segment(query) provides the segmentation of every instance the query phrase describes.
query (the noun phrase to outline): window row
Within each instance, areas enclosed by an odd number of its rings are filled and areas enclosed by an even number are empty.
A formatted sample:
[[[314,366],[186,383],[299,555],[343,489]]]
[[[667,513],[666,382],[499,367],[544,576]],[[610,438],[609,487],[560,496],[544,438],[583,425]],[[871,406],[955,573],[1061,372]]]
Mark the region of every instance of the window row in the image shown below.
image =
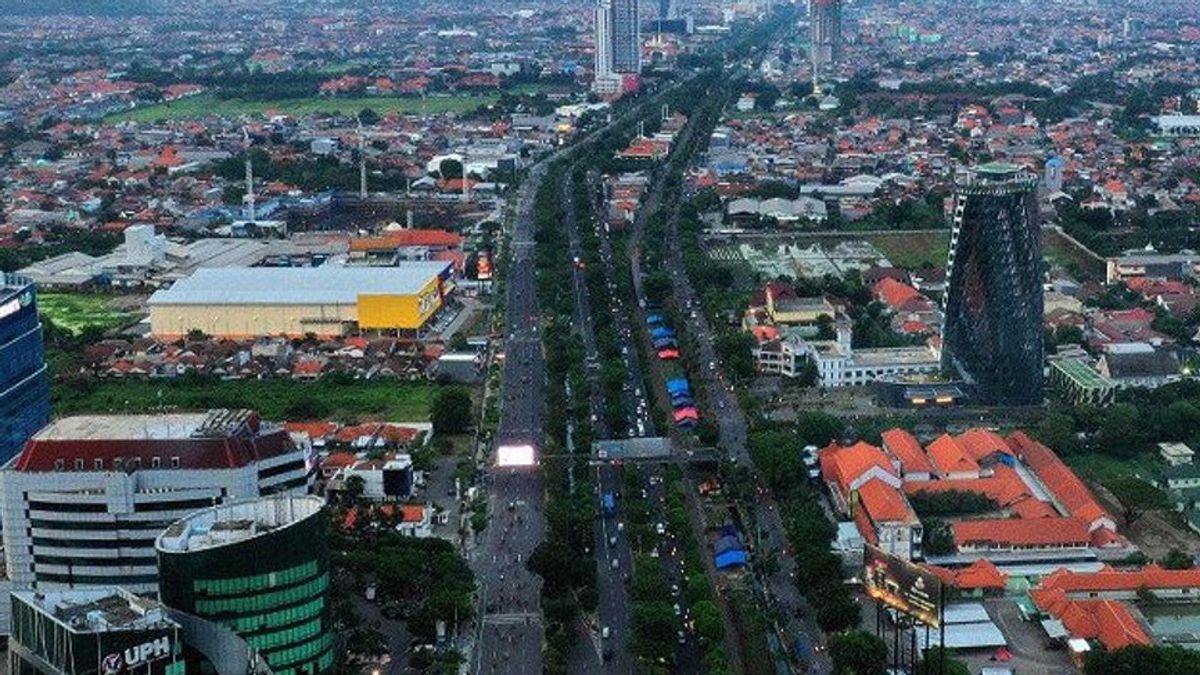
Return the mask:
[[[241,594],[299,582],[315,576],[319,572],[316,560],[290,568],[254,576],[223,579],[198,579],[193,582],[193,589],[197,594],[216,595],[220,596]]]

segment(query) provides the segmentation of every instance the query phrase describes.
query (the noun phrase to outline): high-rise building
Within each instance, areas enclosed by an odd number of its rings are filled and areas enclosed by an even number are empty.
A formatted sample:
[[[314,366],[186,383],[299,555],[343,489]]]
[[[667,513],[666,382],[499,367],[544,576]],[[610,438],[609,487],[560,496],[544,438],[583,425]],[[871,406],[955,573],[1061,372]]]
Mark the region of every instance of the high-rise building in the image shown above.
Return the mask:
[[[26,278],[10,274],[0,274],[0,466],[7,463],[22,447],[28,438],[48,423],[50,418],[49,378],[44,356],[42,328],[39,318],[33,282]]]
[[[814,69],[819,69],[830,64],[837,63],[841,58],[842,43],[841,22],[842,7],[841,0],[810,0],[811,51]]]
[[[141,673],[147,675],[184,675],[185,663],[182,657],[182,630],[158,601],[138,596],[117,588],[48,592],[19,591],[11,593],[12,629],[8,645],[10,674],[17,675],[113,675],[120,673]]]
[[[639,17],[639,0],[612,0],[612,40],[613,70],[618,73],[629,74],[637,74],[641,72],[642,64],[642,50],[641,27]]]
[[[612,0],[597,0],[594,10],[595,32],[595,62],[594,71],[597,78],[611,75],[613,71],[612,32]]]
[[[156,541],[162,583],[160,597],[168,607],[230,628],[260,653],[277,675],[319,675],[331,671],[334,659],[333,638],[329,601],[328,518],[321,498],[280,496],[227,504],[194,513],[171,525]]]
[[[1041,404],[1043,385],[1043,306],[1040,231],[1036,194],[1038,177],[1011,164],[984,164],[956,184],[953,222],[947,271],[948,286],[943,331],[943,365],[963,379],[977,399],[984,403],[1010,405]]]
[[[317,470],[309,445],[299,444],[281,427],[262,422],[253,412],[219,410],[197,414],[76,416],[57,420],[36,434],[12,463],[0,472],[0,510],[7,575],[16,589],[50,590],[71,587],[119,586],[136,593],[153,593],[159,588],[154,539],[171,523],[192,512],[231,500],[283,492],[306,494]]]

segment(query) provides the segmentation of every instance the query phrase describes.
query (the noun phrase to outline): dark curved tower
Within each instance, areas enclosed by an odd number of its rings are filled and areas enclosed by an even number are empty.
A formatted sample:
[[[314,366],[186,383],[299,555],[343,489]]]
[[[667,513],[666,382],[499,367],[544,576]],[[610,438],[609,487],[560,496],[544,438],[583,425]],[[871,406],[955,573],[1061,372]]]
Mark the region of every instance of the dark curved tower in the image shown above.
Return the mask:
[[[999,405],[1034,405],[1042,403],[1043,317],[1040,228],[1036,197],[1037,178],[1014,165],[986,164],[974,170],[956,186],[954,218],[947,271],[948,284],[943,332],[943,366],[964,379],[980,402]]]

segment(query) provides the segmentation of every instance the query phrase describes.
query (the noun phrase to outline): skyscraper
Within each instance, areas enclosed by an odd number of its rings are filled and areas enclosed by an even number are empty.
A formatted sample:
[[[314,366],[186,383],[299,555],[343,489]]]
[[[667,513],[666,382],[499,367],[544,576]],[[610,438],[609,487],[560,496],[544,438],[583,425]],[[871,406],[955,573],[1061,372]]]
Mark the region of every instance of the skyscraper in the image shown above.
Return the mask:
[[[155,541],[161,578],[160,597],[165,606],[227,626],[259,652],[275,672],[297,675],[321,675],[332,670],[335,658],[329,592],[328,518],[321,497],[274,497],[230,503],[194,513],[170,525]]]
[[[50,414],[49,378],[44,356],[42,328],[39,318],[33,282],[26,278],[9,274],[0,274],[0,466],[18,453],[26,440],[49,422]]]
[[[841,0],[810,0],[811,47],[814,70],[839,61],[841,57],[842,42],[841,25]]]
[[[618,73],[640,73],[642,64],[642,43],[639,16],[639,0],[611,0],[612,12],[612,38],[613,70]]]
[[[1008,405],[1034,405],[1042,402],[1043,317],[1040,229],[1036,198],[1037,177],[1011,164],[986,164],[959,181],[955,191],[954,215],[947,271],[948,285],[943,332],[943,365],[963,379],[982,403]]]
[[[595,30],[595,65],[594,70],[596,79],[613,75],[612,29],[612,0],[597,0],[594,10]]]

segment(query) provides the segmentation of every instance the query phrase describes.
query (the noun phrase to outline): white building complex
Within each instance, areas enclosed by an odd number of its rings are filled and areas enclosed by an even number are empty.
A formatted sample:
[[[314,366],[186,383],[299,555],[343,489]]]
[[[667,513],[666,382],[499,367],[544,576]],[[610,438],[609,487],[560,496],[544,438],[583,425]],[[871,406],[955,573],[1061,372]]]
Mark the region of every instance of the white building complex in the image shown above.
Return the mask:
[[[940,364],[940,352],[930,344],[899,347],[858,349],[852,347],[849,321],[836,321],[836,340],[811,339],[794,332],[781,333],[775,338],[758,341],[753,349],[753,355],[758,371],[765,374],[775,374],[791,378],[803,376],[809,361],[815,364],[817,372],[817,384],[822,387],[862,386],[886,379],[939,372]]]
[[[13,588],[44,590],[118,585],[136,593],[154,593],[157,589],[155,539],[169,524],[193,512],[232,500],[277,493],[306,494],[316,473],[311,448],[292,438],[283,428],[266,423],[250,410],[218,410],[191,414],[78,416],[58,420],[35,435],[0,474],[0,512],[8,577]]]

